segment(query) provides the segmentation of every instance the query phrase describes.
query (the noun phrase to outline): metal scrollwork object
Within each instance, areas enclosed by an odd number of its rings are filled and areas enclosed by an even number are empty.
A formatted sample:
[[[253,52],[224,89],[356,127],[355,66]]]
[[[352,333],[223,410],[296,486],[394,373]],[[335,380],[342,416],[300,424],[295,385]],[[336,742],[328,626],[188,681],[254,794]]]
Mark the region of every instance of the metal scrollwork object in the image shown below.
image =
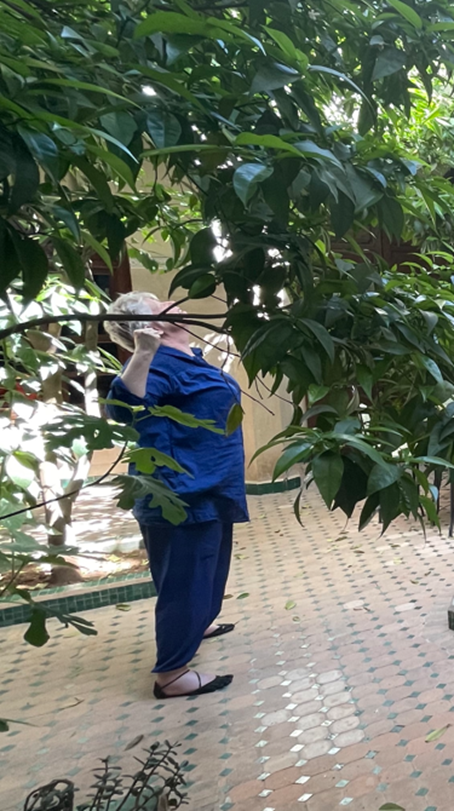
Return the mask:
[[[74,784],[70,781],[62,779],[52,782],[33,791],[27,798],[24,807],[24,811],[74,811]]]

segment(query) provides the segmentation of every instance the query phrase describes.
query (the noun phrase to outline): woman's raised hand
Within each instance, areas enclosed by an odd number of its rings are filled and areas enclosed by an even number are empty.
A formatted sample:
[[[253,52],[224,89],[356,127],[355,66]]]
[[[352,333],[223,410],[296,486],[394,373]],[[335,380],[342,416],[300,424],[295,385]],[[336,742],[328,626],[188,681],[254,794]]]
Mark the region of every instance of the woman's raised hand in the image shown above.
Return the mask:
[[[148,327],[140,329],[134,331],[134,342],[136,351],[152,354],[154,355],[159,347],[162,335],[163,332],[153,327]]]

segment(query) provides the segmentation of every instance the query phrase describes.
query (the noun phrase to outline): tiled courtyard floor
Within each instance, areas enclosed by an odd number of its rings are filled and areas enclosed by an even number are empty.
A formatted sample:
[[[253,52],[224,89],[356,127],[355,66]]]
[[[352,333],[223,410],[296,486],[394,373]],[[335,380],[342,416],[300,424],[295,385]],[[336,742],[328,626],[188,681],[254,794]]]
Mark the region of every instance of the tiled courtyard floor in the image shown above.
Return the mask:
[[[304,530],[293,519],[293,493],[251,498],[252,523],[237,527],[235,554],[223,619],[239,622],[234,634],[204,643],[195,662],[200,669],[236,675],[227,691],[199,698],[158,702],[152,698],[153,601],[132,603],[129,612],[110,607],[85,614],[97,624],[98,636],[90,638],[53,626],[51,641],[39,651],[22,642],[23,625],[3,630],[0,649],[1,715],[30,722],[0,736],[0,811],[19,811],[28,790],[55,777],[67,776],[86,789],[96,760],[109,754],[129,768],[142,747],[157,739],[181,742],[181,759],[188,759],[189,811],[298,811],[333,811],[346,806],[353,811],[377,811],[383,803],[396,802],[409,811],[450,811],[454,806],[454,632],[448,631],[446,609],[454,592],[452,541],[431,531],[426,542],[419,530],[404,521],[380,539],[376,524],[359,536],[352,523],[346,530],[341,514],[328,514],[314,491],[303,509]],[[135,748],[125,751],[125,746],[141,734],[144,738]],[[425,742],[430,732],[447,728],[436,740]]]

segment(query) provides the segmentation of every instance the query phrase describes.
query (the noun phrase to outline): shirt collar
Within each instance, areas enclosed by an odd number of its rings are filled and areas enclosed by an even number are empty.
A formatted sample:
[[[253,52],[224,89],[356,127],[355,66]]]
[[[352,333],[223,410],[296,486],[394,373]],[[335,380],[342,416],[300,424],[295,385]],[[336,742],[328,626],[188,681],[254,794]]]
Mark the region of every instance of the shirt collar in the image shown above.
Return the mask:
[[[192,356],[187,354],[176,348],[160,344],[158,351],[173,355],[177,357],[181,357],[190,359],[192,357],[203,358],[202,350],[198,347],[191,347],[192,352]]]

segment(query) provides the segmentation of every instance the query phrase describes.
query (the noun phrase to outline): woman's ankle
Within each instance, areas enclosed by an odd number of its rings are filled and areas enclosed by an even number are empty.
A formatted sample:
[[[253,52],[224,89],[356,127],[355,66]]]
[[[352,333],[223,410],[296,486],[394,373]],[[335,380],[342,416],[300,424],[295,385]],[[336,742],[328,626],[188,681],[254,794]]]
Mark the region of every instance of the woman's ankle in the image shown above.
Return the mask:
[[[156,674],[156,682],[162,687],[179,678],[188,671],[187,665],[172,671],[160,672]]]

